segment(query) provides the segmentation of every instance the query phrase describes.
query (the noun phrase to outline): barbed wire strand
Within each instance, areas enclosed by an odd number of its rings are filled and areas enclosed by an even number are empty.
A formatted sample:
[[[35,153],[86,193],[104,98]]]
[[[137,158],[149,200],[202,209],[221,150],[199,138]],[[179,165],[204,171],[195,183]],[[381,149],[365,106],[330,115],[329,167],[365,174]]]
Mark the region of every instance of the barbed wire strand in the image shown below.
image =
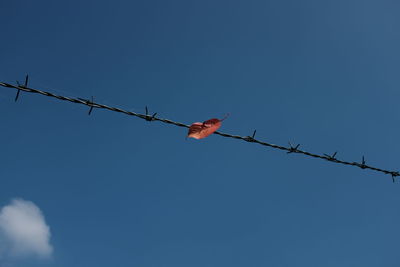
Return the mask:
[[[26,76],[25,83],[23,86],[17,82],[17,85],[13,85],[5,82],[0,82],[0,86],[17,90],[15,101],[18,100],[21,91],[43,95],[65,101],[68,101],[73,103],[85,105],[90,107],[89,116],[94,108],[103,109],[121,113],[131,116],[134,116],[149,121],[159,121],[163,123],[170,124],[180,127],[189,128],[190,126],[185,124],[167,119],[157,117],[157,112],[149,116],[147,106],[146,109],[146,114],[143,114],[125,110],[119,108],[106,105],[95,102],[93,96],[91,100],[80,98],[73,98],[54,94],[46,91],[30,88],[28,86],[28,76]],[[391,175],[393,182],[395,181],[395,177],[400,176],[399,171],[391,171],[367,165],[363,155],[361,163],[357,162],[350,162],[337,159],[336,156],[337,152],[331,155],[325,154],[321,155],[309,152],[299,149],[300,144],[292,145],[289,141],[289,147],[282,146],[255,139],[256,130],[254,131],[252,136],[242,136],[229,134],[216,131],[214,134],[229,138],[238,139],[240,140],[265,146],[284,151],[288,153],[293,153],[302,154],[307,156],[324,160],[335,163],[358,167],[362,169],[368,169],[386,174]]]

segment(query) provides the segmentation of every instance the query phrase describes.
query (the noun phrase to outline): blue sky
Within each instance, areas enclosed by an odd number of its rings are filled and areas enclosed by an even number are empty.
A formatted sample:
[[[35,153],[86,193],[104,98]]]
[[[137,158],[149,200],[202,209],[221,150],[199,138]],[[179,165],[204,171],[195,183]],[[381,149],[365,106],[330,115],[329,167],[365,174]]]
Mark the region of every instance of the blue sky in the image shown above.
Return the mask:
[[[0,254],[0,263],[6,266],[34,267],[39,266],[76,267],[101,266],[308,266],[399,266],[400,260],[396,249],[400,236],[399,185],[391,182],[390,176],[304,157],[214,135],[202,140],[185,140],[186,129],[98,110],[88,116],[86,107],[25,93],[14,103],[15,91],[0,87],[1,132],[0,205],[11,205],[13,199],[22,199],[37,206],[50,230],[51,255],[47,257]],[[98,102],[140,112],[147,106],[162,117],[189,124],[230,113],[220,131],[249,136],[257,128],[257,138],[276,144],[299,143],[303,149],[319,153],[338,153],[338,158],[357,162],[364,154],[368,164],[392,170],[399,170],[398,156],[400,64],[399,2],[390,0],[302,1],[121,1],[16,1],[1,1],[0,81],[13,83],[29,74],[31,87],[73,97],[94,97]]]

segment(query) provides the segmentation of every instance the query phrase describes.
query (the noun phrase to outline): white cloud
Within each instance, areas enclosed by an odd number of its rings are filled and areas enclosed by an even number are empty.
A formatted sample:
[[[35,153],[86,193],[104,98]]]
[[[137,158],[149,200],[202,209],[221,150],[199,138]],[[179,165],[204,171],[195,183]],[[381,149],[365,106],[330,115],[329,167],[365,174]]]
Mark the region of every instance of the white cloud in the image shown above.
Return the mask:
[[[0,212],[0,243],[3,243],[0,247],[3,251],[2,254],[6,253],[15,256],[30,256],[34,255],[45,258],[50,257],[52,253],[53,249],[50,243],[50,231],[49,227],[46,223],[43,215],[41,211],[33,202],[20,199],[13,199],[10,204],[3,207]]]

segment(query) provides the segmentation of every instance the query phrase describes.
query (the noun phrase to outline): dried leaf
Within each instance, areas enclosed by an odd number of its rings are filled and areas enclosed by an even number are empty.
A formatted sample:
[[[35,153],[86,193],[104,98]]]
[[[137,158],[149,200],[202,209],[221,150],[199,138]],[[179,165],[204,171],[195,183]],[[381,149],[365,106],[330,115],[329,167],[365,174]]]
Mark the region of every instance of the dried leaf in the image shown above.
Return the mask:
[[[191,137],[197,139],[201,139],[206,137],[210,135],[219,129],[221,125],[221,122],[228,116],[224,116],[226,117],[220,120],[215,118],[202,122],[204,123],[198,122],[196,122],[191,125],[188,132],[188,136],[186,137]]]

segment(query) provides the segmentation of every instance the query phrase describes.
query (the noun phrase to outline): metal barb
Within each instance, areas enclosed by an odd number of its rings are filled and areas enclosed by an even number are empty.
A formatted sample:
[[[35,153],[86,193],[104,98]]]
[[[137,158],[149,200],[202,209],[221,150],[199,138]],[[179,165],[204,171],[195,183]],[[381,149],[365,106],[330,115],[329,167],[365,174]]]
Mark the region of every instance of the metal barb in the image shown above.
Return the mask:
[[[288,142],[290,147],[288,148],[289,152],[288,150],[287,154],[294,153],[298,152],[298,147],[299,149],[300,144],[298,144],[294,147],[290,142]]]
[[[78,96],[78,99],[85,102],[85,106],[86,105],[90,107],[88,114],[89,115],[91,115],[92,111],[95,106],[94,98],[95,97],[91,96],[91,100],[80,98]]]
[[[15,102],[18,100],[20,93],[21,90],[19,89],[17,89],[17,92],[15,98]]]
[[[157,112],[155,113],[151,116],[149,115],[148,108],[149,107],[145,106],[145,120],[150,122],[154,120],[155,120],[155,116],[157,115]]]
[[[244,137],[244,140],[248,142],[255,142],[255,137],[254,139],[256,132],[256,130],[254,130],[252,136],[248,136]]]
[[[94,97],[92,96],[91,95],[91,100],[90,105],[91,105],[89,110],[88,115],[91,115],[91,113],[94,107],[93,105],[94,101]]]
[[[22,85],[18,82],[20,81],[16,81],[16,82],[19,88],[20,87],[27,88],[28,84],[28,82],[29,76],[27,75],[26,74],[25,81],[24,85]],[[19,89],[17,89],[17,92],[15,98],[15,103],[18,100],[20,93],[21,90]]]
[[[26,75],[25,80],[25,82],[24,87],[27,88],[28,86],[29,75]]]
[[[335,155],[336,157],[337,152],[335,152],[331,155],[326,154],[322,154],[329,160],[332,161],[336,160]]]
[[[364,168],[365,170],[366,166],[365,162],[366,164],[364,156],[362,156],[362,162],[360,166],[363,170]]]

